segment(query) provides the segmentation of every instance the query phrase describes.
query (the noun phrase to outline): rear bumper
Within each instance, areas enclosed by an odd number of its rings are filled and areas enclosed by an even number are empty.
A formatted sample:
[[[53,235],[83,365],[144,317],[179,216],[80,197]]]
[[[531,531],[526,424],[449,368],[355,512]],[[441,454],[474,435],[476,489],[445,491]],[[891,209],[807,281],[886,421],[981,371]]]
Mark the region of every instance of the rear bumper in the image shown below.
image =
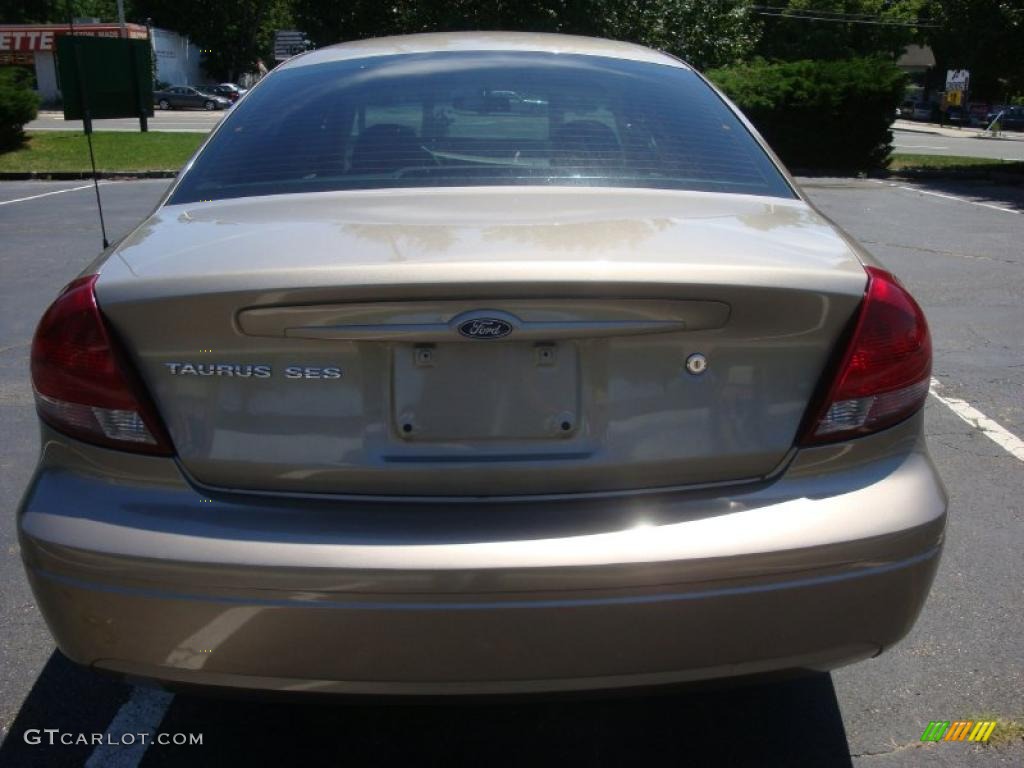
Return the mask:
[[[83,663],[132,676],[191,684],[276,690],[399,695],[523,693],[655,685],[795,669],[823,670],[875,655],[907,632],[922,604],[938,560],[935,549],[915,559],[854,574],[812,575],[767,586],[751,584],[705,589],[650,590],[597,597],[558,595],[425,602],[392,595],[365,601],[316,600],[317,596],[246,597],[234,602],[215,595],[103,589],[94,584],[30,572],[32,585],[66,654]]]
[[[907,633],[924,603],[939,559],[946,513],[946,497],[919,438],[920,424],[912,422],[865,441],[802,452],[782,477],[761,486],[648,496],[506,504],[410,504],[280,500],[251,496],[210,499],[186,483],[172,461],[107,452],[44,433],[43,460],[18,514],[22,551],[33,590],[62,652],[83,664],[140,677],[194,684],[281,690],[379,694],[522,693],[659,684],[796,669],[824,670],[875,654]]]

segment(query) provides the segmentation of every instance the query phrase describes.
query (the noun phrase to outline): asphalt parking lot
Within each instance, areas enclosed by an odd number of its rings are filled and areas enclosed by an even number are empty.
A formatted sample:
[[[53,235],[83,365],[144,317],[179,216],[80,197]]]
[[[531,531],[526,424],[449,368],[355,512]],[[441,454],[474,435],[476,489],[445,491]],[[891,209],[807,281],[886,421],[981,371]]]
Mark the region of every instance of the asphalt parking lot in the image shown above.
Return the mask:
[[[331,700],[273,701],[227,700],[155,693],[83,671],[57,655],[24,579],[13,524],[13,511],[32,470],[38,442],[28,374],[28,347],[36,320],[57,291],[97,254],[100,240],[91,187],[81,182],[0,182],[0,430],[0,498],[6,519],[0,526],[0,736],[0,765],[94,766],[263,765],[491,765],[1024,766],[1024,740],[978,747],[967,743],[921,744],[920,735],[930,720],[989,719],[1024,721],[1024,500],[1024,248],[1024,189],[949,183],[808,178],[805,189],[818,206],[872,251],[911,288],[928,313],[935,344],[935,385],[926,410],[926,428],[934,458],[949,489],[951,514],[947,545],[932,594],[916,627],[900,645],[878,658],[814,678],[741,687],[717,687],[626,697],[425,705],[401,705]],[[28,744],[24,734],[34,728],[76,733],[128,732],[150,723],[166,733],[202,733],[203,745],[110,750],[97,746]],[[124,233],[149,212],[167,181],[108,182],[101,186],[111,237]]]

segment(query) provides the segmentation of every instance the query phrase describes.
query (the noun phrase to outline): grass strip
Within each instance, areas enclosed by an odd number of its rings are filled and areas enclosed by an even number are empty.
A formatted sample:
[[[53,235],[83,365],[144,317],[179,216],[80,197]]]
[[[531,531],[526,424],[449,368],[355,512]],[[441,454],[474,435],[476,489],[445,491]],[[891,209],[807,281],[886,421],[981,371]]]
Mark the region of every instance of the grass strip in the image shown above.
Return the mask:
[[[108,132],[93,133],[93,141],[97,171],[143,171],[176,170],[182,166],[205,138],[205,133],[137,132]],[[0,172],[74,172],[91,170],[87,143],[84,133],[68,131],[29,131],[27,142],[20,148],[0,155]]]
[[[995,171],[1012,173],[1024,175],[1024,161],[1015,161],[963,156],[939,155],[922,155],[893,153],[888,167],[890,171],[911,170],[922,170],[955,171],[964,170],[976,172],[981,171]]]

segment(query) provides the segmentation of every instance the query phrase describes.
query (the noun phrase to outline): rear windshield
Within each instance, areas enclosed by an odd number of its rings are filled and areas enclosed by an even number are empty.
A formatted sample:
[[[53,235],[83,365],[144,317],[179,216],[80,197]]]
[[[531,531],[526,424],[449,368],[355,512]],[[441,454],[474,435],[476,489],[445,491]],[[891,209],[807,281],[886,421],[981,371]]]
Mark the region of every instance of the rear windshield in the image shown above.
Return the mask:
[[[601,57],[537,52],[448,52],[386,56],[292,67],[273,73],[238,105],[184,176],[168,202],[172,204],[246,196],[335,190],[453,186],[562,185],[629,187],[730,192],[793,198],[794,194],[772,162],[726,105],[697,75],[685,68]]]

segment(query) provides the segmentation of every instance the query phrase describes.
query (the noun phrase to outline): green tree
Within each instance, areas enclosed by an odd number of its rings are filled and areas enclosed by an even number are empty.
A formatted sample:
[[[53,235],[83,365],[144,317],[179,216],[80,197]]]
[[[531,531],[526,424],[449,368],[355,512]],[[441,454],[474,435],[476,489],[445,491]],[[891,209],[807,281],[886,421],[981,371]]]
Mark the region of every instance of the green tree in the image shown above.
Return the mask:
[[[667,50],[677,53],[700,69],[722,66],[745,58],[752,53],[763,32],[760,19],[753,14],[749,2],[702,2],[695,0],[671,3],[667,26],[674,38],[665,45]]]
[[[254,69],[257,59],[268,57],[271,53],[274,29],[291,27],[290,1],[286,0],[218,0],[212,3],[201,0],[136,0],[136,13],[152,19],[154,25],[188,35],[203,52],[203,69],[213,78],[235,80],[243,73]]]
[[[860,56],[883,55],[897,57],[909,43],[920,39],[922,33],[915,24],[929,21],[928,0],[787,0],[761,9],[764,31],[757,49],[759,55],[772,60],[837,60]]]
[[[420,32],[471,30],[496,30],[550,32],[596,36],[627,40],[662,49],[683,57],[700,68],[725,64],[739,59],[750,52],[757,40],[760,24],[751,12],[749,0],[717,0],[710,2],[686,0],[452,0],[446,3],[425,3],[414,0],[394,0],[386,3],[370,0],[354,0],[339,4],[331,0],[293,0],[295,17],[299,28],[306,30],[317,45],[376,36]]]
[[[30,86],[28,73],[20,67],[0,69],[0,151],[10,150],[22,144],[25,138],[23,126],[37,116],[39,98]]]
[[[968,69],[971,73],[971,98],[1003,101],[1015,95],[1024,94],[1024,58],[1021,53],[1024,40],[1024,4],[1019,0],[932,0],[931,11],[936,28],[927,31],[927,39],[935,52],[937,65],[932,72],[930,85],[937,89],[943,89],[946,69]]]
[[[117,20],[117,0],[0,0],[0,19],[5,23],[66,23],[69,18],[97,18],[108,22]],[[125,0],[126,20],[133,21],[133,0]]]
[[[47,0],[0,0],[0,19],[5,23],[48,23],[67,19],[67,12],[63,5]]]
[[[767,62],[763,59],[707,72],[708,76],[729,95],[751,120],[788,166],[801,169],[856,171],[871,169],[884,165],[891,149],[891,125],[896,107],[903,96],[906,76],[892,62],[883,56],[826,61]]]

